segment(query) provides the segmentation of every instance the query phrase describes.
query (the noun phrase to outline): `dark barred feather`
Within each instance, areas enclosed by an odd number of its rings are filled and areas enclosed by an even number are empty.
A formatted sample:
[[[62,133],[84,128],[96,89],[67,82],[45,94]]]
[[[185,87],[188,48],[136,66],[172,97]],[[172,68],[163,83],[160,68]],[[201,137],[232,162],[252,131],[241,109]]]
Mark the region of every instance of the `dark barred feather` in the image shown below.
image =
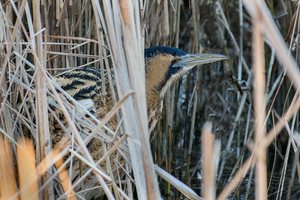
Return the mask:
[[[101,73],[92,68],[86,67],[87,68],[78,69],[69,71],[62,74],[57,77],[56,80],[63,90],[64,90],[71,95],[74,99],[78,100],[87,99],[93,99],[98,91],[100,90],[101,84]]]

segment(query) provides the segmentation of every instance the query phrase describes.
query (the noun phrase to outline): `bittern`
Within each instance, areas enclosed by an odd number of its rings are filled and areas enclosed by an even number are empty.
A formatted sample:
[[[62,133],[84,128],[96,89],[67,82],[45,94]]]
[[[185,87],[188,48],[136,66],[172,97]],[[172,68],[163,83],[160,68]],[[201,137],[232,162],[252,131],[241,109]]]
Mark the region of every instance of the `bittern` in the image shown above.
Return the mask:
[[[145,49],[145,53],[146,87],[147,103],[148,113],[153,110],[157,110],[160,100],[160,94],[162,89],[168,82],[172,76],[183,69],[187,69],[195,66],[210,63],[227,59],[227,57],[219,54],[190,54],[180,49],[172,47],[162,46],[159,46]],[[85,68],[73,70],[62,74],[55,79],[63,90],[64,90],[76,100],[85,100],[89,99],[93,101],[96,110],[100,118],[104,117],[105,112],[101,112],[102,110],[109,111],[113,103],[110,95],[107,89],[109,87],[106,73],[102,76],[100,72],[90,67],[85,67]],[[103,92],[103,76],[107,80],[104,80],[106,90]],[[105,105],[99,102],[99,100],[105,101]]]
[[[159,115],[160,109],[160,101],[161,99],[160,94],[163,88],[172,80],[171,77],[180,72],[194,66],[227,59],[226,56],[215,54],[190,54],[178,48],[161,46],[145,49],[145,54],[146,93],[148,114],[155,113],[155,115]],[[83,100],[92,100],[94,109],[96,110],[96,114],[98,118],[102,119],[105,115],[113,106],[112,98],[109,89],[107,73],[98,71],[90,67],[85,67],[85,68],[73,70],[62,74],[57,77],[56,80],[60,87],[64,90],[76,100],[80,101]],[[90,148],[89,149],[96,160],[97,159],[101,158],[102,154],[94,151],[101,151],[101,142],[97,140],[93,140]],[[62,136],[56,131],[54,131],[55,144]],[[112,126],[116,126],[116,118],[112,124]],[[89,195],[85,197],[90,199],[94,195]]]

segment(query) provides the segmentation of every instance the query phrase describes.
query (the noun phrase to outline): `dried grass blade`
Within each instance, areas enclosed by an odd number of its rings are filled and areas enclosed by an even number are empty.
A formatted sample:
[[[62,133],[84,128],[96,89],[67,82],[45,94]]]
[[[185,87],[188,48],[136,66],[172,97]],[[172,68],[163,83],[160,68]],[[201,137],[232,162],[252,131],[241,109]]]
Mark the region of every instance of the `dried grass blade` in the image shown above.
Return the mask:
[[[163,169],[156,165],[154,165],[155,169],[157,174],[173,186],[184,195],[189,199],[196,200],[197,200],[204,199],[199,196],[189,187],[167,172]]]

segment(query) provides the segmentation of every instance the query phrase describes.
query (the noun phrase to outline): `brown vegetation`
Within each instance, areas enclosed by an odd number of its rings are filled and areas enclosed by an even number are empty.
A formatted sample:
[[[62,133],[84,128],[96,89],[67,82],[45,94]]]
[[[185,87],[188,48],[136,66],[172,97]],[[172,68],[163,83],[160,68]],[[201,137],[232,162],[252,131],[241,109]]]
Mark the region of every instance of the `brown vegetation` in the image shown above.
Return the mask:
[[[1,1],[0,7],[0,131],[1,135],[0,148],[0,199],[15,198],[55,199],[60,198],[74,199],[84,196],[87,188],[97,193],[105,194],[108,199],[158,199],[160,195],[167,199],[178,199],[182,198],[229,199],[299,199],[299,182],[300,168],[298,156],[299,134],[299,105],[300,78],[298,53],[299,13],[299,1],[268,0],[220,1],[216,0],[198,1],[194,0],[132,1],[43,0]],[[217,53],[229,56],[231,61],[198,66],[188,71],[162,93],[163,113],[157,126],[149,137],[145,90],[145,77],[143,49],[157,45],[165,45],[177,47],[192,53]],[[102,119],[98,119],[67,94],[60,90],[53,77],[70,69],[78,68],[90,65],[98,70],[105,68],[108,74],[105,85],[111,93],[114,104]],[[54,149],[51,140],[51,118],[58,120],[57,108],[67,121],[59,123],[66,136]],[[99,140],[103,148],[100,160],[94,160],[87,147],[92,138]],[[78,179],[71,169],[74,157],[90,169]],[[92,174],[98,181],[93,185],[86,185],[85,178]],[[114,128],[110,127],[110,120],[118,118],[118,123]],[[87,131],[91,135],[83,137],[81,133]],[[49,105],[50,98],[55,104]]]

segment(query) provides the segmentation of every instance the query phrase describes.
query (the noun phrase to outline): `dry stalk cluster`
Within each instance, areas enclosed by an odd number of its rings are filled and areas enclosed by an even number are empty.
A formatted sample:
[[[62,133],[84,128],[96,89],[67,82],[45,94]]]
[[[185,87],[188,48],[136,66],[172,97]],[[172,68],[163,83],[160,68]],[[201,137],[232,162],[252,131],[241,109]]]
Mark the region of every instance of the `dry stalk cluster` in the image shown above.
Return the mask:
[[[162,196],[166,199],[216,199],[299,199],[299,177],[300,171],[298,150],[299,138],[299,119],[298,112],[300,101],[298,93],[300,89],[299,58],[299,11],[300,5],[298,1],[261,1],[257,0],[221,1],[170,0],[158,1],[90,1],[74,0],[64,1],[40,0],[2,1],[0,9],[0,131],[1,135],[0,168],[0,186],[1,199],[15,198],[26,199],[80,199],[92,191],[106,195],[108,199],[157,199]],[[143,55],[144,47],[167,45],[181,48],[188,52],[199,53],[220,53],[232,57],[228,64],[223,62],[196,67],[181,76],[163,95],[163,113],[158,125],[149,138],[144,81],[145,74]],[[112,95],[112,108],[99,120],[87,109],[59,88],[54,79],[59,74],[89,65],[100,71],[106,71],[107,78],[103,85]],[[51,121],[54,117],[63,132],[63,138],[55,148],[51,141]],[[102,143],[101,157],[95,161],[87,146],[94,138]],[[86,171],[82,172],[80,178],[72,170],[76,164],[85,166]],[[86,181],[92,175],[97,181],[89,186]],[[117,118],[117,125],[111,126],[111,120]],[[57,109],[64,118],[64,122],[57,113]]]

